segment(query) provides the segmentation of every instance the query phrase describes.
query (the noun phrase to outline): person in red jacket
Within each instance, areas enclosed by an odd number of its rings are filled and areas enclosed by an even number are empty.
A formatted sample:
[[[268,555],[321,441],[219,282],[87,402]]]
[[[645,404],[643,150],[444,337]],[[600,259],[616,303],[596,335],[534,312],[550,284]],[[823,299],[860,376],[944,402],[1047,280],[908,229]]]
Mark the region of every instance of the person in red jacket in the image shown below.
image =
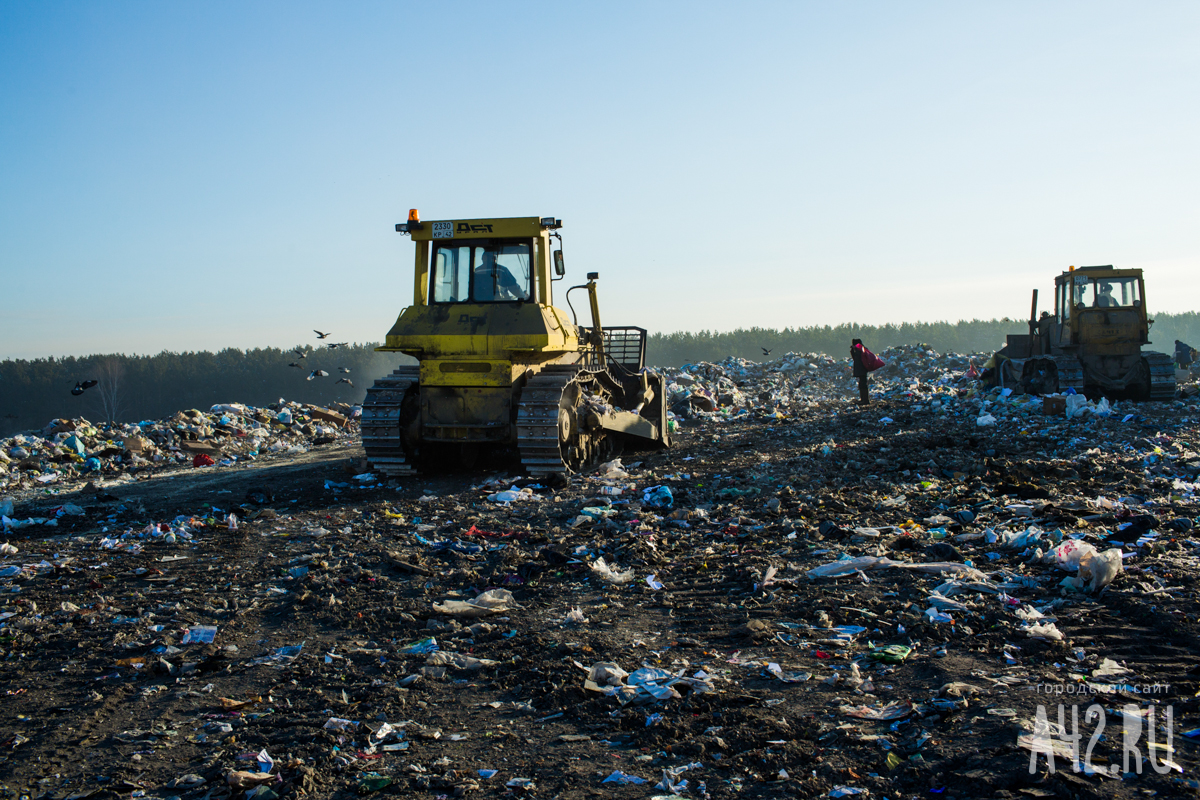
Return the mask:
[[[869,404],[868,376],[868,371],[862,357],[863,353],[863,345],[860,339],[852,339],[851,354],[853,365],[853,374],[858,380],[860,397],[859,404],[864,405]]]

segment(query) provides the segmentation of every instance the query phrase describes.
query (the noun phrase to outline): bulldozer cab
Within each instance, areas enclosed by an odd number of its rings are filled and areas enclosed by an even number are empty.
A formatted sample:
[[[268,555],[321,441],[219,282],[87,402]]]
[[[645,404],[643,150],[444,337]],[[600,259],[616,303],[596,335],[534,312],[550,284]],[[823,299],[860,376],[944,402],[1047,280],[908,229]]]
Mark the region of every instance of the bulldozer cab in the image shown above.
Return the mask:
[[[561,221],[551,217],[503,218],[423,222],[410,216],[410,222],[396,225],[398,232],[408,233],[415,245],[414,305],[457,303],[485,304],[490,303],[533,302],[548,306],[552,304],[552,273],[561,276],[561,256],[552,247],[553,232],[561,226]]]
[[[1085,345],[1130,347],[1148,343],[1149,323],[1144,303],[1144,286],[1141,269],[1117,270],[1110,265],[1072,269],[1056,278],[1055,310],[1052,324],[1046,330],[1051,344],[1059,347]]]
[[[414,209],[408,222],[396,225],[397,232],[410,234],[415,252],[412,305],[404,309],[380,350],[400,351],[421,359],[441,357],[479,362],[482,357],[492,362],[487,371],[500,383],[508,383],[513,366],[544,361],[581,348],[577,331],[567,314],[553,305],[552,282],[562,274],[560,251],[553,247],[561,221],[552,217],[493,218],[420,222]],[[467,369],[483,371],[486,363],[436,366],[452,374]]]

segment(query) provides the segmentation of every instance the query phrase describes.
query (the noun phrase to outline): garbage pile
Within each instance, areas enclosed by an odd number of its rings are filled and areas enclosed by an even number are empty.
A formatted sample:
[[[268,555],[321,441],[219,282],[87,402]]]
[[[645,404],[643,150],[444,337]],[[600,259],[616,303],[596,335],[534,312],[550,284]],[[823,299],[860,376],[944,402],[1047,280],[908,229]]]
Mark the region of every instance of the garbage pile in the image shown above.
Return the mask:
[[[857,381],[851,376],[851,361],[817,353],[789,353],[775,360],[761,363],[732,356],[716,363],[701,362],[666,371],[670,411],[681,423],[711,421],[749,414],[782,418],[790,412],[811,409],[824,402],[840,401],[857,392]],[[986,355],[939,354],[924,344],[890,347],[881,353],[885,366],[872,374],[873,394],[876,398],[907,397],[972,390],[978,376],[976,366],[988,360]]]
[[[300,454],[317,445],[356,441],[360,407],[344,406],[325,408],[284,401],[261,408],[236,403],[214,405],[209,411],[189,410],[180,412],[168,419],[130,423],[97,424],[83,418],[51,420],[44,429],[0,440],[0,491],[69,485],[73,480],[111,477],[118,474],[157,471],[173,467],[229,466],[270,454]]]
[[[557,486],[509,471],[421,476],[390,484],[373,480],[353,456],[295,467],[178,471],[135,482],[100,484],[109,498],[54,484],[16,501],[15,517],[43,519],[72,504],[72,532],[36,523],[10,532],[0,552],[0,751],[5,791],[22,794],[269,798],[391,792],[424,796],[851,797],[1188,796],[1197,790],[1200,522],[1200,403],[1051,404],[978,390],[970,358],[907,348],[887,351],[871,406],[857,406],[847,361],[790,354],[767,365],[732,359],[671,372],[672,408],[681,424],[672,450],[625,454]],[[203,414],[210,428],[229,410]]]

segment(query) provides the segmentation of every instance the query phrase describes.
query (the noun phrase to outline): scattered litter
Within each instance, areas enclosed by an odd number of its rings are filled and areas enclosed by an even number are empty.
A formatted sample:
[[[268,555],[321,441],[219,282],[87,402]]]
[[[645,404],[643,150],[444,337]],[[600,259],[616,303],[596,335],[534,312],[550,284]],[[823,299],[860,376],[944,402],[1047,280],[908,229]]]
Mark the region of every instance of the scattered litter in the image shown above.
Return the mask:
[[[1035,704],[1098,703],[1111,716],[1098,752],[1116,764],[1121,725],[1141,724],[1143,754],[1195,771],[1195,721],[1176,720],[1176,751],[1147,743],[1148,711],[1184,707],[1179,695],[1141,692],[1161,682],[1192,692],[1179,669],[1143,659],[1128,642],[1195,636],[1200,474],[1200,402],[1191,395],[1155,403],[1061,395],[1062,404],[984,387],[973,377],[986,360],[909,345],[885,350],[886,365],[872,374],[872,406],[861,409],[847,358],[791,353],[759,363],[738,357],[666,370],[665,418],[677,447],[634,453],[561,476],[520,476],[520,464],[480,458],[493,473],[388,477],[362,460],[354,407],[327,410],[286,403],[184,412],[161,420],[107,425],[65,419],[0,441],[0,652],[9,717],[0,744],[17,784],[55,795],[85,790],[82,759],[64,759],[48,780],[46,725],[77,729],[90,775],[117,776],[100,788],[113,793],[249,795],[248,800],[355,793],[444,796],[622,793],[664,798],[746,796],[966,796],[1013,783],[995,767],[1024,769],[1034,744],[1026,718]],[[90,731],[83,723],[118,706],[127,722]],[[1074,698],[1029,694],[1030,685],[1079,689]],[[1164,795],[1186,791],[1153,776],[1141,783]],[[163,703],[195,712],[162,716]],[[196,775],[174,768],[196,756]]]

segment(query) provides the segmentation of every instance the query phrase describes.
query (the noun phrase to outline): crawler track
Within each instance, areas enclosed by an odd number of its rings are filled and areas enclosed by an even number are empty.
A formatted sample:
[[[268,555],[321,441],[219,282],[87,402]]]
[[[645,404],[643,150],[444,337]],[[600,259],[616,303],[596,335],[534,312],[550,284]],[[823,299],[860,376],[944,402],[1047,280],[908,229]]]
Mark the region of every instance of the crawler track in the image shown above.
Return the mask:
[[[1149,396],[1151,400],[1173,400],[1176,392],[1175,364],[1171,357],[1163,353],[1147,352],[1142,355],[1149,369],[1150,377],[1150,392]]]
[[[399,367],[389,376],[377,380],[367,393],[363,406],[361,425],[363,447],[372,468],[393,478],[414,475],[416,471],[409,452],[405,448],[402,435],[405,400],[419,386],[419,367]]]
[[[521,392],[517,421],[518,448],[522,464],[531,475],[565,474],[571,471],[566,462],[560,441],[570,435],[568,430],[560,434],[560,409],[566,389],[575,379],[581,369],[576,365],[551,365],[531,378]]]
[[[1077,358],[1066,356],[1059,356],[1054,359],[1058,370],[1058,385],[1060,393],[1071,387],[1082,394],[1084,388],[1084,377],[1082,365]]]

